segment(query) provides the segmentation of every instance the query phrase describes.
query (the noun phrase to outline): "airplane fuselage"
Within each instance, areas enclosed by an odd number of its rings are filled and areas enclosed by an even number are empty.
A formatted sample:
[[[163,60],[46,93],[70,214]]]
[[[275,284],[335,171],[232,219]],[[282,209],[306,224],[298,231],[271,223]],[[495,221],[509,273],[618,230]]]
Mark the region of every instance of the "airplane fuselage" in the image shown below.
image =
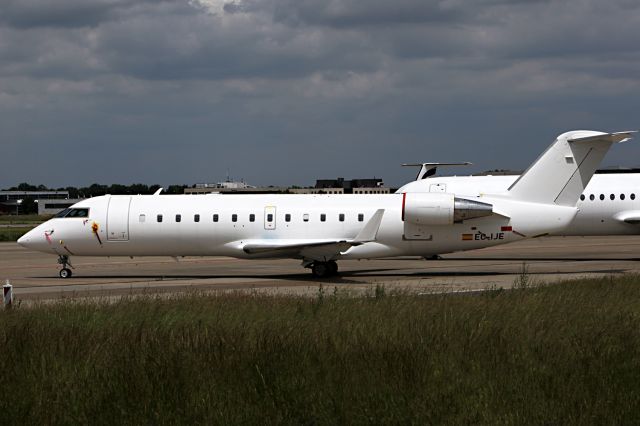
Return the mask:
[[[537,211],[526,203],[509,200],[483,198],[501,212],[513,218],[497,215],[472,219],[448,225],[414,226],[403,220],[403,194],[378,195],[179,195],[103,196],[85,200],[73,206],[74,209],[86,209],[86,216],[54,218],[34,229],[20,243],[36,250],[70,256],[229,256],[244,258],[259,257],[305,257],[275,252],[252,254],[245,251],[245,247],[256,243],[307,244],[353,239],[379,209],[385,209],[375,241],[348,248],[334,257],[357,259],[409,255],[425,256],[491,246],[553,231],[565,226],[575,216],[575,208],[558,206],[536,206]]]

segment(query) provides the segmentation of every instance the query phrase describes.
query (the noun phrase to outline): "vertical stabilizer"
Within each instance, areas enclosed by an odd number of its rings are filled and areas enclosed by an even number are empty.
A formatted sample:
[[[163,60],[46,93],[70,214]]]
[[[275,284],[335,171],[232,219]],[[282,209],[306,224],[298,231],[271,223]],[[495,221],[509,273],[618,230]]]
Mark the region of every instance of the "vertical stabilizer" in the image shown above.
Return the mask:
[[[512,184],[508,191],[510,198],[533,202],[566,206],[575,206],[580,195],[584,190],[609,149],[613,143],[624,142],[632,137],[634,131],[611,133],[606,133],[594,131],[580,130],[565,133],[559,136],[553,144]]]

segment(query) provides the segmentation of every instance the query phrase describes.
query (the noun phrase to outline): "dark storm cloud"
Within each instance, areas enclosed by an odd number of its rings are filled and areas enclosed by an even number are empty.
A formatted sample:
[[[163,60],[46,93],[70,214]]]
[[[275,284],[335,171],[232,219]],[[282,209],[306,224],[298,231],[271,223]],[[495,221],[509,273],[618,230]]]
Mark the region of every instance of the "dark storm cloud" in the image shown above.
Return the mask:
[[[309,184],[317,177],[379,175],[399,184],[412,174],[394,166],[405,161],[470,160],[483,169],[504,167],[523,168],[558,134],[573,127],[618,130],[637,127],[640,104],[640,3],[624,0],[605,2],[590,0],[559,1],[279,0],[147,0],[8,0],[0,8],[0,143],[5,164],[0,176],[0,187],[26,180],[41,183],[82,183],[139,180],[162,183],[222,179],[230,167],[233,175],[256,183]],[[612,162],[631,162],[640,150],[632,145],[624,155],[613,154]]]

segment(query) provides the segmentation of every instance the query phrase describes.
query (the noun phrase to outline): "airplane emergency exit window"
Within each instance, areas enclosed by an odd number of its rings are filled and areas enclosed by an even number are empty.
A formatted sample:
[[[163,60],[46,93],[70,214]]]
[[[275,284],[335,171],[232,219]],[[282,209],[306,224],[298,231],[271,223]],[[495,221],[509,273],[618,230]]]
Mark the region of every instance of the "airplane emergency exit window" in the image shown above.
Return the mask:
[[[363,222],[364,220],[364,214],[360,213],[359,215],[358,213],[358,220],[359,222]]]
[[[321,222],[325,222],[326,220],[326,214],[321,214],[320,216],[320,220]]]
[[[194,222],[200,222],[200,216],[199,214],[195,214],[194,217]]]
[[[274,218],[272,213],[268,213],[270,214],[267,214],[267,222],[273,222]]]
[[[291,220],[291,215],[289,214],[285,214],[285,220],[286,222],[290,222]]]
[[[250,214],[249,217],[249,221],[251,222],[255,222],[255,214]]]
[[[176,222],[181,222],[181,216],[180,214],[176,214],[175,218]]]
[[[162,214],[158,214],[157,217],[157,222],[159,223],[163,222],[163,216]]]
[[[341,213],[340,215],[339,213],[339,220],[340,222],[344,222],[345,218],[345,214]]]
[[[213,214],[213,222],[218,222],[219,220],[219,215],[217,214]]]
[[[232,222],[237,222],[237,218],[238,218],[237,214],[232,214]]]

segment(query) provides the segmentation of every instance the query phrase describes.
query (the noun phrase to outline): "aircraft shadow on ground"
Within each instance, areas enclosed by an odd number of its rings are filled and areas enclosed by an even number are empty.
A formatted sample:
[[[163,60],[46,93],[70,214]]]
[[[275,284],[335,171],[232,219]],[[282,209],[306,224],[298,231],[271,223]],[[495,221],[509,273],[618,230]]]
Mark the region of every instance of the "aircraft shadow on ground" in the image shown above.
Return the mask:
[[[173,283],[177,284],[181,281],[194,280],[193,286],[222,284],[226,285],[237,285],[250,284],[257,287],[272,286],[267,283],[238,283],[234,282],[222,283],[206,283],[200,284],[196,281],[212,279],[238,279],[277,280],[304,283],[300,285],[337,284],[368,284],[358,279],[373,276],[392,279],[403,278],[431,278],[454,277],[476,277],[518,275],[522,272],[516,271],[427,271],[417,269],[412,271],[403,270],[399,271],[395,268],[378,268],[350,271],[344,271],[335,276],[326,278],[315,278],[308,273],[251,275],[245,274],[206,274],[200,275],[178,274],[164,274],[160,275],[140,274],[114,275],[83,275],[79,273],[70,279],[62,280],[55,285],[62,286],[84,285],[74,282],[79,278],[83,280],[85,285],[96,285],[127,284],[129,279],[131,284],[142,284],[146,282],[156,284],[165,282],[169,284]],[[532,276],[588,274],[609,274],[624,273],[625,269],[595,269],[591,270],[555,272],[533,271],[527,271],[526,274]],[[106,280],[104,279],[117,281],[106,283],[90,283],[94,280]],[[40,276],[31,278],[42,279],[53,278],[50,276]]]

